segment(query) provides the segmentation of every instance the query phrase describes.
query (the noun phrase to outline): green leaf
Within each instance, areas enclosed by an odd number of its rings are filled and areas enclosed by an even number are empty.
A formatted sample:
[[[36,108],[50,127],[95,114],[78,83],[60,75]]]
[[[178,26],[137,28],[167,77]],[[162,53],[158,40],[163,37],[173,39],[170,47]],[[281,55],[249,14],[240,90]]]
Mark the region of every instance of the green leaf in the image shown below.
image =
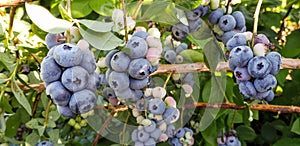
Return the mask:
[[[10,71],[8,72],[12,73],[14,69],[14,58],[10,57],[12,56],[5,53],[1,52],[0,53],[0,64],[4,66],[7,71]]]
[[[294,122],[292,126],[291,131],[299,135],[300,135],[300,118],[297,118]]]
[[[20,104],[21,105],[23,106],[29,115],[32,115],[32,109],[29,102],[26,98],[23,92],[17,84],[15,80],[12,80],[11,87],[13,93],[15,97]]]
[[[59,4],[58,7],[60,13],[63,19],[65,19],[71,21],[72,19],[72,17],[68,15],[67,11],[66,10],[62,5],[63,4]]]
[[[113,11],[115,8],[116,0],[89,0],[90,2],[89,1],[89,6],[97,13],[104,16],[111,16]]]
[[[62,19],[55,18],[48,10],[43,7],[38,5],[30,4],[26,3],[25,5],[26,11],[31,20],[40,28],[45,31],[51,33],[60,33],[65,31],[73,25],[74,24],[70,22]]]
[[[257,136],[255,132],[251,127],[243,125],[239,126],[236,128],[236,130],[240,139],[242,140],[249,141],[253,141],[256,137]]]
[[[30,134],[26,137],[25,146],[32,146],[37,144],[35,143],[38,143],[40,138],[39,135],[38,135],[34,132]]]
[[[115,48],[120,45],[121,45],[122,41],[112,33],[110,32],[97,32],[90,30],[84,30],[83,28],[79,27],[79,30],[83,38],[91,44],[91,45],[100,50],[110,50]]]
[[[39,135],[42,136],[44,134],[45,128],[44,126],[39,126],[39,125],[34,128],[37,129]]]
[[[277,134],[276,129],[274,129],[270,123],[266,122],[262,127],[261,130],[261,134],[264,139],[269,143],[273,143],[274,142],[278,139],[278,135]]]
[[[32,129],[38,125],[39,124],[37,119],[31,119],[31,120],[26,123],[25,122],[26,127],[30,128],[31,129]]]
[[[47,132],[50,138],[50,142],[54,143],[55,145],[57,143],[60,136],[59,129],[55,129],[53,130],[52,130],[48,132]]]
[[[273,146],[295,146],[300,145],[300,139],[298,138],[282,138],[278,140]]]
[[[111,31],[111,29],[114,24],[113,22],[103,22],[92,20],[85,19],[81,19],[80,21],[79,19],[79,23],[80,23],[84,25],[88,28],[94,31],[99,32],[107,32]]]
[[[183,60],[188,60],[194,62],[203,62],[204,60],[203,53],[196,51],[198,50],[186,49],[188,50],[182,50],[184,51],[180,52],[179,56],[180,55],[185,59]]]
[[[88,15],[92,12],[92,10],[89,4],[89,1],[87,0],[73,0],[71,5],[71,9],[72,17],[76,18],[80,18],[84,17]]]
[[[11,116],[7,119],[6,124],[5,135],[9,137],[13,137],[15,134],[16,136],[17,130],[19,127],[21,121],[20,120],[20,115],[16,114],[15,114]]]
[[[49,120],[55,121],[59,119],[60,115],[58,111],[53,111],[49,112],[49,113],[48,117],[49,115]]]
[[[281,51],[282,56],[286,57],[290,57],[291,58],[296,57],[300,55],[300,43],[298,43],[300,35],[300,29],[293,31],[291,34],[286,37],[286,46]]]

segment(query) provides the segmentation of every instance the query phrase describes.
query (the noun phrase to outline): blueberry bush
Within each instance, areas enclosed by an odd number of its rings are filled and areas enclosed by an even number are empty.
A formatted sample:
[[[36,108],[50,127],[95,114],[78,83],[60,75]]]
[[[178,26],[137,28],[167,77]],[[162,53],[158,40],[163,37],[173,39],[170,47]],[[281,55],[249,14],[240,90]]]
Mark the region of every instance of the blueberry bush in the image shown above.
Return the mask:
[[[0,145],[43,146],[83,145],[104,146],[132,145],[139,146],[186,146],[197,145],[201,146],[292,145],[300,145],[300,46],[298,42],[300,35],[300,2],[296,0],[162,0],[16,0],[1,0],[0,5]]]

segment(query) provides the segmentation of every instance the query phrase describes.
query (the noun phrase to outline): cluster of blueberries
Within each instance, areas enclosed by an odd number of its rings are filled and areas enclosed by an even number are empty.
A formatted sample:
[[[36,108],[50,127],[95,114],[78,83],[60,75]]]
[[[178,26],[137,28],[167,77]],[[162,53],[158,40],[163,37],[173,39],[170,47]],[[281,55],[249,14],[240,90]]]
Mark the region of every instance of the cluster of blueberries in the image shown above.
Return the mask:
[[[173,25],[171,29],[173,38],[176,40],[180,41],[185,39],[188,35],[190,33],[196,32],[197,30],[201,28],[202,24],[202,20],[201,17],[205,15],[209,12],[209,6],[207,6],[199,5],[198,7],[190,11],[191,10],[185,10],[184,12],[187,20],[186,24],[183,22],[179,22]]]
[[[219,134],[217,140],[218,146],[241,146],[241,143],[237,136],[237,132],[234,130],[230,130],[230,131],[223,134],[221,133]]]
[[[54,146],[53,143],[52,143],[49,141],[43,141],[36,143],[36,145],[34,146]]]
[[[118,101],[124,102],[127,100],[134,102],[141,98],[143,95],[142,89],[146,87],[149,83],[150,79],[149,75],[154,72],[158,68],[158,64],[160,56],[162,49],[160,39],[153,36],[149,35],[149,33],[141,30],[134,33],[131,39],[127,43],[124,49],[120,51],[118,50],[113,50],[108,53],[105,58],[105,63],[108,68],[106,72],[105,77],[108,83],[109,87],[105,88],[103,92],[104,97],[107,97],[109,101],[113,104],[117,104]]]
[[[268,52],[269,48],[268,47],[269,41],[264,34],[259,34],[255,37],[253,50],[247,45],[247,34],[253,34],[251,33],[237,33],[227,42],[226,47],[230,51],[229,58],[229,66],[233,71],[239,85],[240,92],[244,95],[245,99],[249,98],[253,98],[259,100],[265,99],[267,101],[272,101],[274,97],[274,93],[272,89],[276,87],[277,81],[274,75],[278,73],[280,69],[281,59],[281,55],[276,52]],[[249,37],[250,40],[253,37]]]
[[[180,116],[180,112],[178,108],[176,108],[176,102],[174,98],[170,96],[166,96],[166,90],[161,87],[155,87],[153,88],[146,88],[145,93],[143,98],[137,101],[132,110],[133,116],[137,118],[137,123],[141,125],[136,129],[132,131],[131,137],[134,142],[136,146],[155,146],[159,142],[163,142],[168,141],[172,145],[176,146],[191,145],[194,143],[193,132],[190,128],[180,128],[176,129],[173,124],[178,120]]]
[[[43,60],[41,64],[40,74],[43,81],[46,87],[46,94],[49,95],[52,100],[57,106],[58,110],[61,115],[69,117],[73,117],[77,114],[81,114],[86,113],[92,110],[96,102],[96,97],[95,92],[99,85],[99,75],[95,72],[96,64],[93,53],[89,50],[89,46],[87,42],[83,40],[79,41],[77,45],[70,43],[66,43],[60,39],[63,38],[62,34],[51,34],[49,33],[46,37],[46,41],[49,51],[47,55]],[[81,45],[86,44],[88,45]]]

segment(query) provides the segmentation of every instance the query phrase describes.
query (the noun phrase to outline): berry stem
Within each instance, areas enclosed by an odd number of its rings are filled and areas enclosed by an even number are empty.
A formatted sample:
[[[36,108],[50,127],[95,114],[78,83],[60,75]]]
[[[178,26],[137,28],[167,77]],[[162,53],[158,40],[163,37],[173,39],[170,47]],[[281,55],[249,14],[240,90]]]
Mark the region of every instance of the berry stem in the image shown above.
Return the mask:
[[[132,19],[135,20],[142,5],[143,0],[139,0],[138,4],[137,4],[134,12],[132,16]]]
[[[69,17],[72,18],[71,15],[71,0],[66,0],[66,10]],[[66,42],[70,42],[71,40],[70,33],[70,29],[67,29],[66,34]]]
[[[256,9],[254,15],[254,20],[253,33],[251,42],[251,46],[253,49],[254,43],[254,39],[257,34],[257,30],[259,17],[260,10],[263,0],[259,0],[257,4]]]
[[[127,24],[126,14],[127,16],[126,9],[126,5],[125,0],[121,0],[122,4],[122,8],[124,15],[123,14],[124,23],[125,37],[125,42],[129,41],[128,40]]]
[[[290,5],[289,5],[288,9],[285,15],[282,19],[282,24],[281,22],[280,31],[279,29],[278,34],[277,41],[282,41],[282,32],[283,32],[285,28],[285,24],[288,16],[289,16],[290,13],[293,8],[293,6],[296,1],[295,1]]]
[[[9,23],[8,34],[9,38],[12,38],[13,36],[12,37],[13,33],[13,27],[14,19],[16,11],[16,7],[14,6],[12,6],[10,11],[10,15],[9,18],[10,16]]]
[[[163,88],[166,89],[167,84],[171,77],[173,73],[173,71],[171,71],[168,76],[164,84]]]
[[[284,113],[300,113],[300,107],[296,106],[285,106],[279,105],[261,104],[249,104],[251,110],[254,110],[265,111],[279,113],[277,112]],[[243,110],[247,107],[245,106],[240,106],[233,103],[215,103],[217,104],[202,102],[198,102],[193,105],[197,108],[215,108],[228,109]],[[190,105],[189,105],[186,107],[190,107]]]
[[[231,1],[233,0],[227,0],[226,10],[226,14],[228,14],[230,5],[231,5]]]
[[[52,102],[50,99],[47,105],[46,109],[45,113],[46,111],[45,117],[44,126],[46,129],[49,118],[50,107]]]

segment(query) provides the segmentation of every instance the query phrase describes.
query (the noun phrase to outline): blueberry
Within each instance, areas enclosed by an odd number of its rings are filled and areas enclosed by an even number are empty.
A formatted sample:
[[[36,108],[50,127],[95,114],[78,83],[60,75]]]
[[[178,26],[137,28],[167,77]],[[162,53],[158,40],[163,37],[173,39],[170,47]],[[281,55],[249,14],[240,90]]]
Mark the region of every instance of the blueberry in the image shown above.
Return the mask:
[[[122,72],[126,71],[128,67],[130,62],[130,58],[122,51],[121,51],[119,52],[118,52],[113,55],[110,63],[111,67],[113,70],[118,72]]]
[[[120,51],[117,50],[111,50],[105,57],[105,63],[108,68],[111,68],[111,63],[110,65],[113,55],[118,52]]]
[[[112,88],[116,91],[117,90],[123,90],[129,87],[129,78],[127,74],[125,73],[121,73],[113,71],[112,71],[109,76],[109,80],[108,81],[111,88]]]
[[[175,122],[179,119],[180,113],[180,112],[177,108],[173,107],[168,107],[163,114],[164,121],[168,124],[174,123]]]
[[[176,55],[177,56],[175,51],[173,50],[168,50],[167,52],[166,50],[164,57],[166,61],[172,64],[175,63],[176,59]]]
[[[93,73],[95,71],[96,67],[96,63],[94,55],[89,49],[86,49],[82,50],[82,52],[83,58],[79,65],[80,66],[87,70],[89,73]]]
[[[172,37],[176,40],[181,41],[185,39],[188,35],[189,34],[189,30],[188,26],[184,25],[184,24],[180,22],[172,26]]]
[[[138,140],[141,142],[145,142],[146,141],[150,138],[150,134],[143,130],[138,130],[137,137],[138,135]]]
[[[152,132],[151,131],[150,135],[153,139],[154,137],[154,140],[158,140],[158,139],[162,133],[161,129],[157,128]]]
[[[83,89],[87,87],[88,82],[89,78],[89,75],[87,71],[83,68],[79,66],[76,66],[69,68],[64,71],[61,78],[62,84],[69,90],[73,92],[75,92]]]
[[[175,129],[174,125],[170,124],[167,126],[166,132],[165,132],[169,138],[170,138],[174,137],[176,133],[176,129]]]
[[[191,11],[187,10],[183,12],[185,13],[187,19],[190,20],[195,20],[200,18],[201,17],[201,13],[202,13],[200,9],[195,9]]]
[[[229,146],[241,146],[241,144],[237,137],[233,136],[229,136],[228,138],[227,136],[226,145]]]
[[[55,146],[49,141],[42,141],[38,143],[34,146]]]
[[[245,28],[245,22],[246,24],[245,19],[245,18],[242,12],[238,11],[236,11],[232,13],[232,15],[235,19],[236,23],[236,27],[235,28],[239,30],[241,30],[244,26]]]
[[[194,83],[193,74],[194,73],[186,73],[182,79],[179,80],[181,80],[181,84],[186,84],[184,83],[191,85],[192,87]]]
[[[76,113],[80,113],[81,114],[86,113],[93,109],[96,103],[96,98],[95,93],[89,90],[85,89],[74,93],[71,97],[69,104],[69,106],[72,112]]]
[[[64,36],[61,34],[56,34],[48,33],[45,38],[46,45],[49,50],[53,48],[53,47],[61,44],[64,43]]]
[[[135,142],[134,146],[144,146],[144,143],[139,141],[135,141]]]
[[[229,40],[238,32],[234,31],[227,31],[229,32],[225,32],[222,36],[222,41],[225,45],[228,41]]]
[[[86,88],[92,91],[96,91],[100,85],[100,81],[99,74],[95,72],[91,74],[90,73],[88,81],[87,86]]]
[[[148,33],[144,31],[137,31],[133,33],[132,37],[139,37],[145,39],[149,36],[149,33]]]
[[[133,132],[131,134],[131,140],[133,141],[137,141],[138,139],[138,130],[137,129],[133,130]]]
[[[209,6],[207,5],[208,6],[199,5],[198,7],[192,10],[193,11],[199,11],[200,12],[199,16],[202,17],[208,13],[209,11]]]
[[[113,89],[109,87],[107,87],[103,89],[103,96],[106,98],[115,98],[116,97],[115,93]]]
[[[219,19],[224,15],[224,13],[222,9],[220,8],[219,8],[215,10],[211,12],[211,13],[208,19],[209,19],[209,21],[213,24],[218,24]]]
[[[273,100],[275,95],[274,94],[274,93],[271,89],[270,92],[268,96],[264,98],[266,99],[265,100],[269,102]]]
[[[200,18],[198,19],[194,20],[190,20],[188,21],[189,27],[188,25],[189,31],[190,33],[195,32],[201,28],[202,24],[202,20]]]
[[[258,100],[261,100],[267,97],[270,93],[271,92],[273,91],[271,90],[267,90],[269,91],[261,92],[257,92],[256,96],[254,98]]]
[[[126,99],[130,99],[137,100],[138,97],[137,96],[135,92],[133,92],[135,91],[129,88],[125,88],[125,89],[115,91],[115,95],[116,94],[118,98],[126,100]]]
[[[82,50],[77,46],[69,43],[66,43],[56,46],[55,51],[54,49],[53,56],[54,58],[58,64],[64,67],[70,67],[78,65],[81,63],[83,57]]]
[[[109,81],[109,77],[111,73],[113,70],[111,68],[107,68],[106,72],[105,73],[105,78],[107,82]],[[109,83],[108,82],[108,84],[109,84]]]
[[[251,78],[251,77],[248,72],[247,67],[236,67],[234,70],[234,75],[236,78],[236,79],[241,81],[250,80]]]
[[[156,142],[154,138],[149,138],[148,140],[144,142],[144,145],[147,146],[156,146]]]
[[[257,56],[253,57],[249,62],[248,65],[248,71],[251,76],[255,78],[262,78],[268,75],[270,72],[272,68],[272,64],[271,63],[266,57],[262,56]]]
[[[178,138],[172,138],[170,143],[171,143],[172,146],[183,146],[182,142],[181,144]]]
[[[254,40],[254,44],[261,43],[268,45],[270,44],[270,42],[266,35],[264,34],[259,34],[255,36]]]
[[[225,31],[229,31],[234,29],[236,25],[236,22],[233,16],[232,15],[228,15],[229,14],[225,15],[222,15],[224,16],[220,17],[218,24],[221,30]]]
[[[99,84],[104,85],[108,85],[108,83],[107,78],[105,74],[98,74],[99,80]]]
[[[137,37],[133,37],[127,42],[126,47],[127,48],[129,49],[129,53],[128,53],[130,58],[134,59],[136,58],[140,58],[145,56],[147,52],[148,46],[147,42],[143,38]]]
[[[187,133],[188,131],[192,136],[193,134],[193,130],[189,129],[191,128],[184,127],[185,132]]]
[[[41,78],[44,82],[49,83],[54,81],[59,80],[60,77],[62,72],[61,69],[55,61],[53,57],[51,56],[46,56],[43,60],[41,64],[41,70],[40,74]]]
[[[57,105],[57,109],[60,114],[66,117],[75,117],[76,115],[77,114],[73,113],[68,105],[66,106],[61,106]]]
[[[182,51],[187,49],[188,47],[189,46],[185,43],[182,43],[175,48],[177,49],[175,49],[177,54],[178,54]]]
[[[183,138],[185,136],[185,132],[184,128],[180,128],[176,130],[175,135],[177,138]]]
[[[266,58],[271,62],[272,66],[270,73],[274,75],[275,75],[279,72],[281,63],[281,55],[277,52],[271,52],[267,54],[266,57]]]
[[[137,79],[145,79],[150,73],[150,71],[152,67],[150,63],[147,59],[141,58],[137,59],[135,59],[131,61],[128,68],[128,72],[131,77]]]
[[[130,85],[129,85],[131,89],[142,89],[148,85],[149,81],[149,77],[144,78],[146,79],[143,79],[139,80],[141,79],[136,79],[130,78]]]
[[[248,81],[242,81],[240,82],[239,83],[239,89],[240,91],[245,97],[246,98],[254,97],[257,93],[257,92],[252,82]]]
[[[239,46],[234,48],[233,48],[229,55],[229,64],[232,64],[233,66],[242,67],[246,66],[249,60],[253,57],[253,53],[250,47],[246,46]]]
[[[72,94],[68,91],[66,89],[62,84],[60,81],[55,81],[57,82],[53,82],[46,87],[46,92],[51,98],[55,104],[62,106],[66,106],[69,102],[71,95]]]
[[[144,127],[144,130],[149,133],[153,132],[156,128],[156,123],[153,121],[151,121],[151,125],[147,126]]]
[[[276,87],[277,83],[277,81],[275,77],[273,75],[269,74],[263,78],[258,78],[254,80],[254,86],[258,92],[265,92],[271,90]]]
[[[163,114],[166,108],[166,105],[162,99],[158,98],[155,98],[149,101],[149,108],[148,106],[149,113],[158,114]]]
[[[143,100],[141,99],[137,101],[136,104],[136,108],[140,111],[145,111],[146,108],[147,110],[148,106],[148,100]]]
[[[227,49],[230,51],[234,48],[239,46],[243,46],[247,44],[247,41],[245,35],[242,34],[242,33],[239,33],[235,34],[231,39],[230,38],[226,44]]]

